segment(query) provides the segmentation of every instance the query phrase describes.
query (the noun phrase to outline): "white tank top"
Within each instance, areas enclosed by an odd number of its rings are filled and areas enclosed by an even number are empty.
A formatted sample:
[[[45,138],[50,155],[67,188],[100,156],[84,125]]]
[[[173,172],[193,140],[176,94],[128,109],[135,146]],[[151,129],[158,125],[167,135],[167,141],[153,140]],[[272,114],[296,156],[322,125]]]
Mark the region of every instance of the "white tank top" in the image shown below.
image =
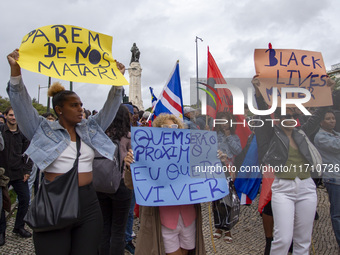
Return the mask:
[[[62,152],[58,158],[54,161],[46,168],[45,168],[44,172],[53,173],[65,173],[69,171],[73,166],[77,153],[76,142],[71,141],[68,147]],[[92,171],[92,167],[94,156],[94,150],[82,141],[80,151],[81,154],[79,158],[78,169],[78,173],[90,172]]]

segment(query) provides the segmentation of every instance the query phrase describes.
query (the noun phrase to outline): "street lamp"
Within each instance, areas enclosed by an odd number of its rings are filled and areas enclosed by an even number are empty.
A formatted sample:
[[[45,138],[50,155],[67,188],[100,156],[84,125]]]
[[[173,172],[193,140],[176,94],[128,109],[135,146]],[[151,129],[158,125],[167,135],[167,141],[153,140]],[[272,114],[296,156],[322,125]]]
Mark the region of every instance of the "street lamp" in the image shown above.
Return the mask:
[[[202,43],[203,41],[203,39],[196,36],[195,40],[196,46],[196,80],[197,96],[197,110],[199,107],[199,94],[198,79],[198,43],[197,43],[199,39]]]
[[[40,89],[43,88],[48,88],[48,86],[40,86],[39,84],[38,89],[38,103],[39,105],[40,97]]]

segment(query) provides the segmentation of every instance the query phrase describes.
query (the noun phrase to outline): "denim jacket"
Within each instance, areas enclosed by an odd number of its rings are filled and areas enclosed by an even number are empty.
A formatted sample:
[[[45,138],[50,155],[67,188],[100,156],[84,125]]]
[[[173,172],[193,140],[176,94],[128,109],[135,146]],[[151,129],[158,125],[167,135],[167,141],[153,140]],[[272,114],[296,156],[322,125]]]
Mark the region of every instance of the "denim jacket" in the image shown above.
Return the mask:
[[[8,83],[7,92],[17,120],[22,132],[31,142],[29,147],[25,152],[42,171],[61,155],[70,143],[70,136],[66,129],[61,126],[58,121],[52,122],[38,115],[38,113],[32,105],[31,99],[20,75],[17,77],[12,77]],[[112,86],[107,99],[102,109],[99,113],[91,117],[87,120],[83,120],[76,125],[76,132],[84,143],[96,150],[103,156],[112,159],[115,150],[115,146],[111,140],[107,137],[103,130],[107,129],[115,117],[122,99],[122,87]]]
[[[218,145],[218,149],[220,150],[227,155],[228,158],[233,158],[233,157],[238,155],[241,153],[242,149],[239,137],[236,135],[225,136],[222,132],[217,132]]]
[[[320,170],[322,170],[323,181],[326,182],[335,184],[340,185],[340,133],[334,131],[335,134],[330,133],[320,128],[319,132],[316,135],[314,140],[315,146],[319,151],[322,157],[323,163],[324,164]]]

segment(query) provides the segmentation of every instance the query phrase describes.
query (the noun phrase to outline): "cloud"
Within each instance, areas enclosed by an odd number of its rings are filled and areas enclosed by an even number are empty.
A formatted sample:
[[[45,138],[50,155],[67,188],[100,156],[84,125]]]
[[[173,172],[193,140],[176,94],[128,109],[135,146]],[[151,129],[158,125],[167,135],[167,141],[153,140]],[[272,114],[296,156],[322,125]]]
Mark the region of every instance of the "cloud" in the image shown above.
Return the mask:
[[[0,57],[0,95],[6,96],[5,85],[9,78],[9,68],[6,62],[6,55],[19,45],[23,36],[33,29],[52,24],[70,24],[113,36],[112,52],[116,59],[128,66],[130,62],[132,44],[136,42],[141,52],[140,62],[142,67],[142,95],[145,108],[151,105],[149,86],[154,87],[156,96],[160,93],[175,64],[176,60],[180,60],[180,70],[183,89],[184,101],[188,105],[190,78],[196,77],[196,51],[195,36],[201,37],[203,42],[198,41],[198,71],[200,77],[206,77],[207,45],[225,77],[251,77],[254,73],[253,53],[255,48],[266,48],[270,41],[275,48],[294,48],[322,52],[327,69],[333,64],[340,62],[340,57],[336,54],[339,50],[339,37],[338,28],[340,8],[338,2],[329,0],[323,1],[313,0],[309,1],[289,0],[284,1],[262,0],[225,1],[221,0],[206,1],[200,0],[177,1],[173,0],[159,1],[148,0],[144,1],[130,0],[125,1],[89,0],[71,0],[49,1],[36,0],[28,1],[18,1],[4,1],[0,18],[2,25],[2,35]],[[88,109],[100,109],[110,87],[103,85],[77,84],[73,86]],[[33,97],[38,97],[38,85],[47,86],[48,77],[23,71],[23,75],[29,91]],[[45,89],[41,89],[41,102],[46,102]],[[62,82],[68,87],[69,82]],[[124,76],[128,79],[128,73]]]

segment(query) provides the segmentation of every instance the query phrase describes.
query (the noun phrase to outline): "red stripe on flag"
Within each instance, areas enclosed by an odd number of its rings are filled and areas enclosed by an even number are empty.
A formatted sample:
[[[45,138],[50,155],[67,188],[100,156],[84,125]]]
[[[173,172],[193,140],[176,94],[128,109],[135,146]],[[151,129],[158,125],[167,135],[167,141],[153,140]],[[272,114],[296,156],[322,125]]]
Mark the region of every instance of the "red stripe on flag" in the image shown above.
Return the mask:
[[[163,94],[163,98],[165,98],[177,111],[182,113],[182,107],[176,102],[167,94],[165,90],[164,90]]]

